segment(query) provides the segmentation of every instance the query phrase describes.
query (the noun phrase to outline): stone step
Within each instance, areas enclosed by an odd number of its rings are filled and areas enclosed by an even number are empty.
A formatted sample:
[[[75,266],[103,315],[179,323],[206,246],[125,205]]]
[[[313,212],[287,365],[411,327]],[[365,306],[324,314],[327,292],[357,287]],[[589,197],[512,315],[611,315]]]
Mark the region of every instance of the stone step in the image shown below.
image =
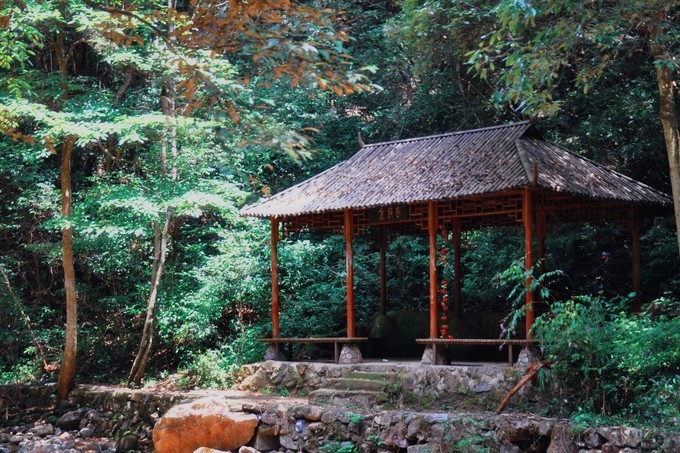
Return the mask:
[[[351,390],[329,389],[324,388],[312,391],[309,396],[309,402],[312,404],[330,405],[344,407],[370,408],[388,402],[388,395],[384,392],[380,391],[362,390]]]
[[[392,372],[385,372],[383,373],[377,372],[348,371],[343,375],[345,378],[352,379],[370,380],[377,381],[390,381],[394,379],[396,375]]]
[[[352,390],[384,391],[387,384],[386,380],[355,378],[350,378],[346,377],[344,378],[330,378],[326,380],[323,388],[329,389]]]

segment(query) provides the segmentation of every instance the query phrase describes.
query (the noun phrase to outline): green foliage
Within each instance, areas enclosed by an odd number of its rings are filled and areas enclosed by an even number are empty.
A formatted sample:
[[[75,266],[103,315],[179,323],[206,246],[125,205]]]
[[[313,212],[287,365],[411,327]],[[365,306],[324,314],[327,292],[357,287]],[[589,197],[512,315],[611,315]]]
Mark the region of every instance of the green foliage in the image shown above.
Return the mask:
[[[535,326],[536,335],[545,349],[545,357],[552,362],[552,376],[563,388],[572,390],[570,404],[580,412],[590,412],[636,419],[648,423],[661,423],[678,416],[680,380],[680,318],[654,317],[643,314],[629,315],[624,307],[630,302],[625,299],[604,300],[596,297],[580,296],[566,301],[553,303],[549,313],[539,318]]]

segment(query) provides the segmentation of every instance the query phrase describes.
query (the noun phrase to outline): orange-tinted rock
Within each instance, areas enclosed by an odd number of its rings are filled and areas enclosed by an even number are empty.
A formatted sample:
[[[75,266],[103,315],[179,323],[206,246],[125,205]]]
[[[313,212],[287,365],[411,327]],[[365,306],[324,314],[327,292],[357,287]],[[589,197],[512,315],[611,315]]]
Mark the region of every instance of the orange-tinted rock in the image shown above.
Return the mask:
[[[192,402],[172,407],[158,422],[153,431],[154,446],[156,453],[191,453],[201,446],[220,450],[232,450],[247,444],[254,434],[258,422],[256,415],[236,412],[230,412],[229,406],[222,400],[215,398],[203,398]]]

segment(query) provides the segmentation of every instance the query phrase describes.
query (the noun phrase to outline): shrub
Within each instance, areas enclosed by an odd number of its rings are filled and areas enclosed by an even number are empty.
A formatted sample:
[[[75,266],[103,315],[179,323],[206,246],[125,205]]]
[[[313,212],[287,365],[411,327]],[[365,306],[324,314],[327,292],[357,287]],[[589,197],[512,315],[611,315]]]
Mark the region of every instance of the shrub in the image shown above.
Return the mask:
[[[582,412],[596,412],[608,415],[618,415],[650,422],[667,420],[680,415],[680,317],[671,318],[667,316],[653,317],[647,314],[630,314],[625,310],[628,300],[617,298],[608,301],[598,297],[588,296],[578,296],[566,301],[553,303],[550,312],[539,318],[535,325],[535,334],[545,349],[545,358],[552,361],[552,376],[563,389],[573,391],[570,402]]]

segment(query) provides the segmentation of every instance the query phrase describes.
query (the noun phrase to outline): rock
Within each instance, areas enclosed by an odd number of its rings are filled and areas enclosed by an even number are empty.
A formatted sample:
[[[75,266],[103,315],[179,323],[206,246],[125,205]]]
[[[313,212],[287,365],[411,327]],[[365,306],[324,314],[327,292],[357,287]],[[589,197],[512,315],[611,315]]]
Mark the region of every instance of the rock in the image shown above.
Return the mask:
[[[422,419],[418,417],[416,418],[415,418],[408,424],[406,438],[410,440],[414,440],[418,437],[417,436],[420,431],[421,423]]]
[[[429,444],[418,444],[420,445],[416,445],[408,446],[406,450],[407,452],[408,453],[431,453],[432,451]]]
[[[621,447],[625,447],[638,448],[642,440],[642,435],[641,430],[634,428],[630,428],[619,426],[613,427],[600,427],[596,428],[598,434],[605,438],[610,444]]]
[[[593,428],[588,428],[581,436],[581,437],[585,443],[585,446],[591,449],[598,449],[603,445],[605,441],[603,437],[597,433],[597,431]]]
[[[239,449],[239,453],[260,453],[260,449],[259,451],[258,449],[246,446],[243,446]]]
[[[661,447],[661,452],[666,453],[676,452],[680,451],[680,435],[677,435],[666,438]]]
[[[84,411],[81,409],[78,410],[70,411],[61,416],[56,422],[56,426],[61,429],[65,431],[75,430],[79,429],[81,420],[83,416]]]
[[[122,453],[137,449],[138,439],[135,434],[127,434],[120,439],[118,443],[118,448],[117,446],[116,452],[120,452]]]
[[[615,445],[608,442],[601,446],[601,453],[619,453],[620,451],[619,447]]]
[[[500,448],[500,453],[521,453],[522,451],[517,445],[510,443],[503,443]]]
[[[332,423],[337,420],[337,417],[335,413],[331,411],[327,411],[322,414],[320,419],[322,423],[328,424]]]
[[[193,451],[195,452],[192,453],[230,453],[224,451],[206,447],[200,447]]]
[[[13,435],[9,440],[10,444],[19,444],[23,439],[23,437],[19,435]]]
[[[36,425],[35,427],[31,428],[29,432],[34,433],[36,436],[43,437],[55,434],[54,433],[54,426],[51,424],[47,423],[47,424]]]
[[[433,347],[429,345],[425,347],[422,355],[421,362],[423,364],[429,365],[436,364],[446,364],[448,361],[444,352],[444,347],[437,348],[437,353],[436,362],[433,356]]]
[[[292,437],[288,435],[284,435],[279,437],[280,445],[285,448],[289,450],[297,451],[299,449],[298,444],[295,440],[292,439]]]
[[[363,358],[360,350],[358,345],[354,344],[345,344],[342,348],[339,359],[339,364],[355,364],[363,362]]]
[[[572,438],[570,430],[566,427],[557,425],[552,429],[551,440],[546,453],[575,453],[579,450]]]
[[[254,414],[234,413],[229,412],[229,407],[222,399],[208,397],[199,399],[190,403],[178,405],[172,408],[159,420],[153,431],[153,440],[156,453],[173,453],[192,452],[199,447],[207,447],[225,450],[232,450],[247,444],[253,436],[258,422],[257,418]]]
[[[305,406],[303,410],[301,415],[308,420],[313,421],[318,421],[321,419],[322,413],[322,409],[317,406]]]
[[[83,439],[88,439],[93,436],[94,431],[92,428],[86,427],[84,428],[82,428],[79,432],[80,437],[85,438]]]
[[[476,393],[483,393],[490,392],[492,389],[491,385],[490,385],[486,383],[481,383],[479,384],[478,384],[473,387],[473,391]]]
[[[265,451],[278,450],[280,446],[279,436],[275,436],[263,435],[258,431],[254,439],[250,445],[255,449],[261,451]]]
[[[284,352],[284,348],[280,345],[272,344],[268,344],[264,356],[264,361],[283,361],[287,360],[286,354]]]

